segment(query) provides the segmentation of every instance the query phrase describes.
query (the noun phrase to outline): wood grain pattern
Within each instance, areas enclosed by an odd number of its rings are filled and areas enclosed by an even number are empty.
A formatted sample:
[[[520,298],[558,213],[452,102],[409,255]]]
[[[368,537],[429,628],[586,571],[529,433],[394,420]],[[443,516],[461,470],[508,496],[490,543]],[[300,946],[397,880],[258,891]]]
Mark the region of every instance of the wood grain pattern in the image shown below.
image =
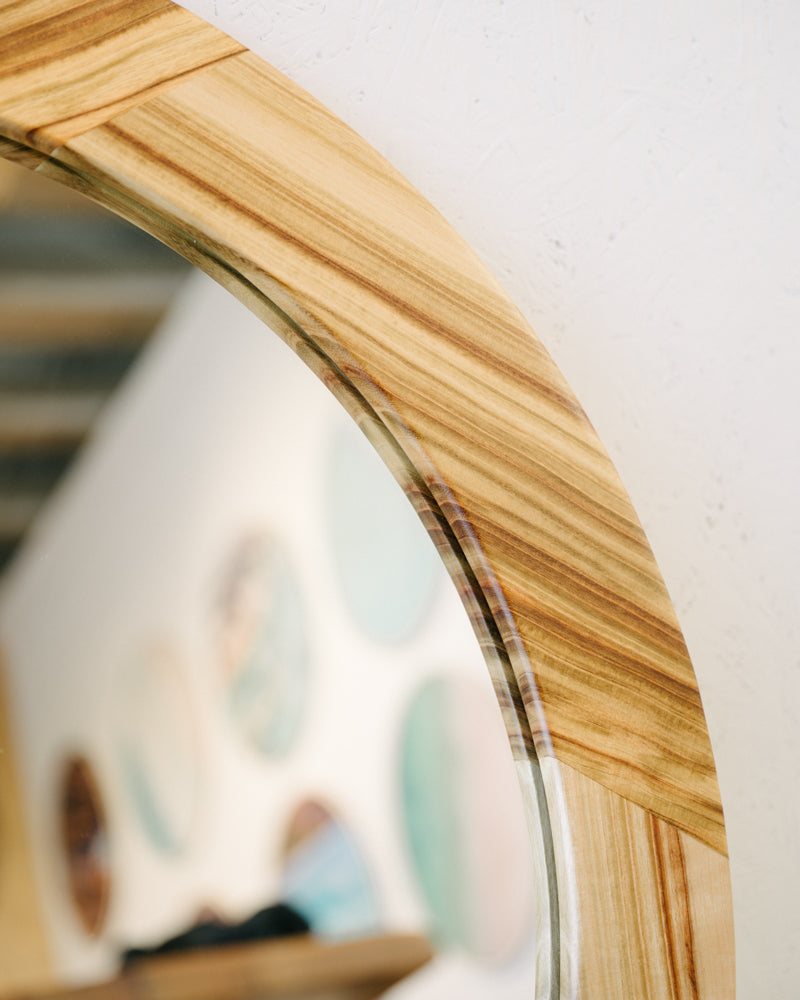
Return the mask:
[[[70,0],[7,0],[0,5],[0,22],[3,26],[0,90],[3,95],[3,133],[8,138],[48,153],[62,143],[177,81],[243,48],[168,0],[141,0],[133,5],[124,0],[86,0],[77,3]]]
[[[725,858],[690,836],[679,833],[686,883],[691,893],[691,914],[694,949],[694,965],[697,978],[698,994],[701,998],[712,997],[726,998],[735,996],[735,960],[733,910],[729,868]]]
[[[396,458],[396,471],[448,559],[486,649],[495,650],[495,676],[517,760],[551,765],[549,790],[535,804],[546,832],[552,974],[543,996],[729,997],[730,967],[708,953],[730,939],[723,817],[711,750],[694,673],[667,593],[635,513],[604,449],[556,367],[498,284],[436,211],[380,156],[309,96],[249,53],[235,54],[194,22],[182,28],[158,5],[91,0],[112,28],[108,42],[87,47],[81,5],[37,0],[14,26],[16,44],[37,54],[0,62],[0,79],[12,87],[0,104],[0,134],[50,156],[37,169],[83,191],[154,233],[229,288],[286,339]],[[148,57],[185,30],[188,72],[171,61],[171,80]],[[556,761],[564,765],[563,798]],[[703,892],[720,904],[698,904]],[[66,68],[66,86],[52,86]]]
[[[580,981],[591,986],[591,997],[614,1000],[621,996],[664,997],[673,1000],[729,1000],[736,995],[731,892],[725,859],[711,848],[565,766],[560,771],[573,832],[576,871],[591,874],[580,882],[581,959]],[[623,995],[620,991],[620,983],[629,984]]]

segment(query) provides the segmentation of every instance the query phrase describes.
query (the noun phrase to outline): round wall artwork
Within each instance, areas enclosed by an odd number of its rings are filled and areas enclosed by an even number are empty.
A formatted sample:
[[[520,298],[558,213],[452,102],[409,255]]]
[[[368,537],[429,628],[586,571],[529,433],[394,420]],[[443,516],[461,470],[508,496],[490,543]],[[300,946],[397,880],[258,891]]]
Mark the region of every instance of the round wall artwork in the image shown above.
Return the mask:
[[[219,597],[219,615],[221,631],[220,657],[229,713],[235,727],[248,744],[263,754],[280,757],[289,751],[300,729],[309,674],[309,654],[305,609],[300,586],[284,546],[278,538],[264,534],[255,534],[245,538],[236,549],[227,569]]]
[[[325,806],[314,800],[306,800],[295,810],[287,832],[281,896],[305,917],[315,934],[330,939],[354,938],[375,933],[379,927],[379,915],[372,881],[355,839],[340,819],[334,816]]]
[[[421,624],[432,605],[436,587],[443,574],[442,564],[434,545],[409,501],[374,449],[356,426],[342,426],[333,440],[328,465],[326,495],[328,529],[333,558],[347,608],[361,629],[373,640],[388,643],[408,639]]]
[[[401,779],[406,832],[414,869],[430,914],[430,932],[440,947],[461,948],[488,962],[510,959],[529,937],[533,912],[533,890],[529,843],[521,796],[505,733],[492,694],[467,677],[438,677],[426,682],[411,702],[403,730]]]
[[[116,725],[114,735],[122,783],[142,829],[152,846],[165,853],[178,853],[185,845],[193,826],[199,783],[198,741],[190,704],[190,691],[174,653],[162,646],[139,659],[130,661],[122,671],[115,686],[117,697]]]
[[[95,936],[100,933],[105,919],[110,893],[111,880],[105,815],[97,784],[88,761],[84,757],[76,756],[66,761],[60,783],[58,804],[61,842],[65,857],[71,898],[83,927],[88,934]]]

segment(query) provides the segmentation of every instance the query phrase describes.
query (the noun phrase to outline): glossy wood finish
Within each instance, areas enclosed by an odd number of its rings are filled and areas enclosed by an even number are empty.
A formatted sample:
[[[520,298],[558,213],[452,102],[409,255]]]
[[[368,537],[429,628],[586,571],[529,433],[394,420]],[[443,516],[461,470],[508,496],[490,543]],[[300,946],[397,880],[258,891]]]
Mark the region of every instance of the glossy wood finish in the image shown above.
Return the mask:
[[[712,969],[698,996],[730,997],[730,962],[715,980],[714,963],[696,955],[685,968],[674,957],[703,946],[704,934],[686,935],[684,915],[703,892],[724,902],[728,889],[724,826],[714,764],[696,681],[670,601],[634,511],[600,442],[551,359],[489,273],[434,209],[372,149],[310,97],[261,61],[183,13],[158,3],[81,3],[9,3],[14,57],[0,63],[0,124],[8,154],[83,191],[153,232],[223,283],[285,338],[366,428],[431,529],[464,596],[486,650],[535,816],[541,821],[549,947],[537,986],[537,996],[681,996],[700,967]],[[622,844],[653,863],[625,866],[597,893],[594,880]],[[721,862],[688,867],[675,845],[685,833]],[[729,940],[729,913],[721,903],[717,928],[713,907],[702,917],[709,934]],[[631,927],[647,925],[640,948],[628,939]],[[592,792],[574,794],[573,772]]]

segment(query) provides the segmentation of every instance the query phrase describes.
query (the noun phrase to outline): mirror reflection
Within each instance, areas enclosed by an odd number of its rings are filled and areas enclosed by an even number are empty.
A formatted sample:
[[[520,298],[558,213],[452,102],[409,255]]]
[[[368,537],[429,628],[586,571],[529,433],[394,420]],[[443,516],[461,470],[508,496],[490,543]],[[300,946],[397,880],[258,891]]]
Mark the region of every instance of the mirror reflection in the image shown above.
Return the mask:
[[[511,998],[534,995],[535,895],[521,795],[487,671],[461,603],[429,538],[402,492],[355,424],[292,352],[229,295],[142,236],[41,180],[47,191],[34,195],[30,174],[4,172],[0,370],[6,401],[0,408],[5,565],[0,604],[3,686],[17,772],[13,788],[26,818],[34,874],[27,891],[36,896],[56,984],[63,988],[124,975],[157,950],[214,951],[216,945],[309,930],[312,940],[355,948],[372,984],[336,982],[342,996]],[[101,856],[108,870],[104,903],[88,917],[77,886],[76,863]],[[104,826],[75,822],[77,797],[57,791],[69,762],[91,776],[92,807]],[[392,935],[406,935],[390,972],[369,966]],[[202,966],[193,993],[203,997],[211,966]],[[286,980],[277,996],[312,996]],[[11,905],[0,877],[0,914]],[[0,973],[0,995],[13,992]]]

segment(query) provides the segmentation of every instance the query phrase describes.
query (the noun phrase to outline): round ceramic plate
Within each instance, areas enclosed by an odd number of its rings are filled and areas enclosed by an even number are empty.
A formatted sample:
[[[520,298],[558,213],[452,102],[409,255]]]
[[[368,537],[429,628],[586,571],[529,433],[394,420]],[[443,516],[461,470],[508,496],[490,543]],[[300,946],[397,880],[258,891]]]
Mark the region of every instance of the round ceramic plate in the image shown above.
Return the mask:
[[[190,692],[175,654],[163,646],[125,665],[115,687],[118,698],[117,724],[115,730],[117,757],[123,787],[148,841],[157,849],[166,853],[176,853],[183,849],[192,830],[199,788],[199,767],[196,728],[190,705]]]
[[[220,592],[219,609],[221,632],[221,667],[227,691],[227,707],[235,728],[250,746],[265,755],[282,756],[289,752],[300,730],[309,676],[309,654],[305,608],[299,583],[284,545],[276,537],[255,533],[243,539],[235,550],[228,566]]]
[[[438,553],[410,503],[372,446],[354,424],[341,427],[331,443],[325,491],[328,531],[333,559],[345,603],[353,619],[370,638],[383,643],[399,642],[413,635],[430,611],[437,586],[444,572]]]
[[[431,934],[441,946],[465,949],[482,960],[501,961],[510,958],[526,939],[532,919],[533,893],[528,838],[521,795],[498,709],[490,694],[473,679],[455,676],[430,679],[418,690],[409,707],[403,728],[401,781],[406,833],[414,868],[430,914]]]
[[[330,939],[340,939],[370,935],[379,928],[379,915],[372,881],[355,839],[341,820],[333,815],[326,806],[314,800],[305,800],[295,810],[287,832],[282,886],[283,898],[305,916],[315,934]]]

